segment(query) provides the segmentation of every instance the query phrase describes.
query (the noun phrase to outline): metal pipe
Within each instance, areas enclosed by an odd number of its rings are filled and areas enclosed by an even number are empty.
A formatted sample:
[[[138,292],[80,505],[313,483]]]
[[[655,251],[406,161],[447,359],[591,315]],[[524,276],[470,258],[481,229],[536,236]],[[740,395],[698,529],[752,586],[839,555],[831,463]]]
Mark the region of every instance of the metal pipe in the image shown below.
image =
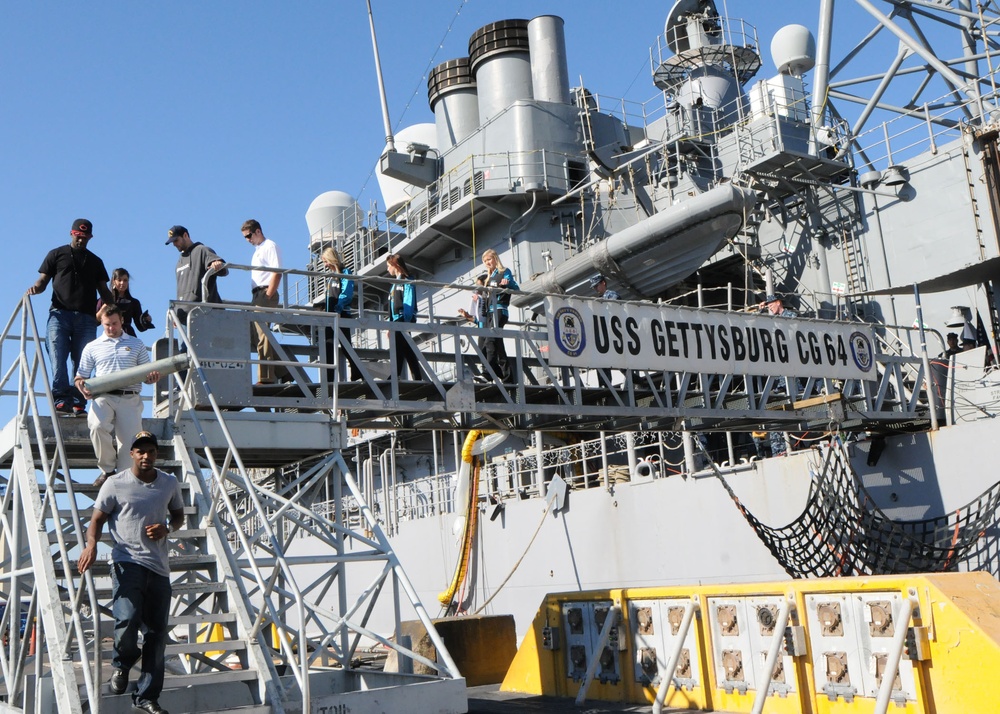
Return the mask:
[[[634,432],[627,432],[625,436],[626,438],[626,448],[629,472],[631,474],[638,462],[635,446]]]
[[[386,152],[395,151],[394,139],[390,121],[383,76],[380,61],[373,15],[370,0],[366,0],[373,50],[376,71],[378,83],[384,127],[386,138]]]
[[[956,73],[945,63],[936,57],[932,51],[925,45],[917,42],[888,17],[879,10],[868,0],[856,0],[857,4],[863,8],[886,29],[899,39],[901,43],[911,50],[931,67],[939,73],[945,82],[952,85],[955,90],[966,94],[968,98],[980,105],[982,98],[975,86]]]
[[[937,431],[939,428],[936,410],[936,400],[933,392],[932,381],[929,358],[927,351],[926,337],[922,312],[922,308],[918,284],[914,282],[914,293],[916,309],[916,315],[919,331],[921,359],[924,372],[925,389],[926,389],[932,431]]]
[[[601,658],[600,655],[608,644],[612,628],[616,625],[621,611],[621,606],[615,605],[610,608],[600,635],[598,643],[595,649],[597,655],[591,658],[586,676],[579,690],[575,700],[576,705],[579,706],[585,702],[587,691],[596,674],[596,670]]]
[[[682,442],[686,473],[689,475],[693,474],[698,470],[695,463],[695,452],[692,432],[688,431],[682,431]]]
[[[190,363],[190,359],[187,353],[180,353],[173,356],[152,362],[128,368],[98,377],[92,377],[84,381],[85,388],[93,394],[99,394],[118,389],[123,389],[144,381],[147,375],[152,371],[157,371],[164,376],[187,369]]]
[[[830,57],[834,8],[834,0],[821,0],[817,33],[816,60],[813,73],[812,121],[811,143],[814,155],[818,153],[818,145],[816,132],[823,124],[823,118],[829,86]]]
[[[544,462],[543,433],[537,429],[534,433],[536,463],[535,488],[536,493],[540,495],[544,494]]]
[[[783,600],[777,616],[777,620],[764,664],[764,671],[761,682],[758,682],[757,692],[751,714],[762,714],[776,667],[780,657],[780,653],[785,631],[793,604],[791,597],[787,597]]]
[[[603,476],[603,483],[605,490],[609,490],[610,486],[610,482],[608,470],[609,465],[606,444],[606,432],[602,431],[599,434],[601,449],[601,465]]]
[[[666,697],[672,683],[682,650],[695,613],[700,607],[697,598],[693,598],[685,606],[685,611],[679,628],[675,645],[663,674],[653,705],[652,714],[661,714]]]
[[[881,684],[875,706],[875,714],[886,714],[891,697],[893,684],[896,677],[910,623],[911,616],[915,607],[919,606],[919,601],[912,590],[904,601],[897,623],[893,639],[888,651]]]

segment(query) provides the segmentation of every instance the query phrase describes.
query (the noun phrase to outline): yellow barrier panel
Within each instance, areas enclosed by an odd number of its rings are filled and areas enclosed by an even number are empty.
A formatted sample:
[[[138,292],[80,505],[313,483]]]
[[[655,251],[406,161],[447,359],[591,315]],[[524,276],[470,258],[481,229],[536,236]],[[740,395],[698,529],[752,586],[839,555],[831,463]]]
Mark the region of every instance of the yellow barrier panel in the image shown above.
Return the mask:
[[[997,711],[999,698],[990,672],[1000,671],[1000,582],[984,572],[824,579],[764,583],[619,589],[549,595],[539,610],[503,682],[502,690],[575,698],[591,669],[597,674],[586,690],[586,698],[638,704],[653,703],[667,662],[674,656],[678,663],[664,705],[696,710],[780,714],[869,714],[886,709],[897,714],[936,714]],[[597,652],[598,634],[612,606],[621,607],[621,621],[603,649]],[[681,631],[685,611],[698,605],[688,632]],[[765,702],[757,701],[768,682]],[[787,627],[780,628],[781,618],[787,617]]]
[[[225,633],[222,625],[218,623],[207,625],[198,631],[197,642],[215,642],[225,640]],[[217,651],[208,651],[203,654],[208,657],[217,657],[223,654],[223,650]]]

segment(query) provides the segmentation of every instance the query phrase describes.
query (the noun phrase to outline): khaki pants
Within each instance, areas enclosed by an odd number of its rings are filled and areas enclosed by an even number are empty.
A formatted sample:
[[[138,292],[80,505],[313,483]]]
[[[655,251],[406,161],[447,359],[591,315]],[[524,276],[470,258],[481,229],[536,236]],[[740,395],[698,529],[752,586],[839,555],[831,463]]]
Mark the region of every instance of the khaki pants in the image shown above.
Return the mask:
[[[269,340],[267,322],[251,323],[251,332],[250,337],[251,351],[255,351],[262,361],[273,361],[279,359]],[[263,364],[259,364],[259,382],[263,384],[270,384],[275,382],[277,378],[287,382],[289,378],[289,372],[285,367]],[[277,308],[279,303],[277,293],[269,299],[266,294],[266,290],[255,290],[252,294],[252,305],[271,308]]]
[[[116,473],[130,467],[132,463],[130,452],[131,443],[135,435],[142,430],[142,403],[140,395],[120,395],[100,394],[93,399],[87,420],[92,443],[99,467],[103,473]],[[117,450],[113,442],[118,441]]]

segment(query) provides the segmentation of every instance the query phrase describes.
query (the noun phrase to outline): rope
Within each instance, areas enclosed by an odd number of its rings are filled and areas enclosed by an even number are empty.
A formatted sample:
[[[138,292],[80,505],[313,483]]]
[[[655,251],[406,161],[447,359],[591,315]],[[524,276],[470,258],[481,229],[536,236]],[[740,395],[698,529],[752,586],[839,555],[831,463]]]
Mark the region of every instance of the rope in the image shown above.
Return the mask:
[[[524,550],[508,574],[490,596],[471,614],[476,615],[482,612],[499,593],[508,582],[521,564],[530,549],[542,527],[548,514],[555,501],[554,497],[553,499],[549,499],[543,512],[540,520],[532,536]]]

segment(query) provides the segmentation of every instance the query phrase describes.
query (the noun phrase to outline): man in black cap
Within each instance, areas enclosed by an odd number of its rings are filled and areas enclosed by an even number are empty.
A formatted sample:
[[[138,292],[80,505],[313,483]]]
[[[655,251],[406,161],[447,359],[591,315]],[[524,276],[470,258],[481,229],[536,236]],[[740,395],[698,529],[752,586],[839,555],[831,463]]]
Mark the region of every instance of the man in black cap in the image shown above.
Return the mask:
[[[228,274],[228,270],[224,268],[225,261],[210,248],[201,243],[192,241],[187,229],[177,224],[169,229],[166,245],[173,245],[180,253],[176,268],[177,296],[178,301],[222,303],[216,284],[216,277],[220,275],[224,276]],[[208,280],[207,287],[208,295],[202,296],[202,280],[210,270],[216,271]],[[186,310],[178,309],[178,315],[182,322],[186,322]]]
[[[72,375],[77,373],[83,348],[95,337],[97,294],[107,303],[113,302],[113,297],[108,287],[109,276],[102,260],[86,248],[93,235],[91,222],[86,219],[78,219],[72,223],[70,243],[51,250],[41,264],[37,281],[27,291],[28,296],[43,293],[51,279],[53,283],[53,295],[47,323],[47,347],[53,371],[52,389],[56,412],[84,416],[86,400],[71,382],[66,359],[72,359]]]
[[[789,318],[794,318],[798,316],[795,311],[787,309],[784,307],[782,298],[774,294],[768,294],[759,306],[759,312],[767,312],[776,317]]]
[[[141,673],[132,699],[134,708],[151,714],[168,714],[157,702],[163,687],[171,589],[167,536],[184,526],[183,502],[177,477],[155,468],[158,446],[156,435],[143,430],[134,436],[131,446],[132,467],[114,475],[104,483],[96,499],[84,546],[78,561],[79,572],[83,574],[93,565],[104,524],[108,523],[113,542],[112,557],[112,609],[115,622],[114,637],[113,673],[109,684],[112,694],[123,694],[128,686],[130,670],[141,657]],[[144,628],[142,651],[138,646],[138,632]]]

